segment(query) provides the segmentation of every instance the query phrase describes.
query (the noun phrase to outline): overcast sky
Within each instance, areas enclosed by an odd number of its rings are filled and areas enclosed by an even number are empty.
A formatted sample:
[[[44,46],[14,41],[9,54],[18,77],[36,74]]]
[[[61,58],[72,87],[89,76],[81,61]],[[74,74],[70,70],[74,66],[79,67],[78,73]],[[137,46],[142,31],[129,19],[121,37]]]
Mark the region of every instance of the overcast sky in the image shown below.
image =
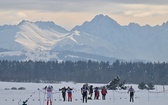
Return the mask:
[[[153,26],[158,24],[160,25],[164,22],[168,22],[168,0],[0,0],[0,25],[9,24],[17,24],[21,21],[23,20],[36,21],[54,21],[56,24],[61,26],[69,30],[73,28],[73,27],[77,25],[81,25],[84,21],[89,21],[97,15],[100,14],[108,15],[109,16],[120,24],[122,25],[126,25],[130,23],[130,22],[134,22],[139,24],[142,25],[148,24]]]

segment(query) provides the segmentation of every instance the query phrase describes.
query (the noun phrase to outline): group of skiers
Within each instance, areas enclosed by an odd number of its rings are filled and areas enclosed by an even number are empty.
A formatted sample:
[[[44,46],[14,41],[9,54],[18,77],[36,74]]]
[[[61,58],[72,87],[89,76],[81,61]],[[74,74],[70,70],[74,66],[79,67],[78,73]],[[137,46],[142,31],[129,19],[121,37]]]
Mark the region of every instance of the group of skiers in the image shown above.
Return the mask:
[[[91,85],[88,89],[88,85],[86,84],[85,83],[81,89],[82,99],[84,104],[84,101],[86,104],[88,99],[92,99],[93,92],[95,93],[94,95],[94,99],[99,99],[100,94],[99,91],[98,87],[95,87],[95,90],[93,90],[93,86]],[[73,89],[68,86],[67,88],[65,87],[64,87],[58,90],[61,91],[62,95],[63,101],[66,101],[66,92],[68,95],[68,102],[72,102],[72,91]],[[52,93],[53,87],[54,86],[48,86],[47,88],[47,85],[44,89],[46,90],[47,96],[47,105],[50,105],[48,104],[52,105],[52,97],[53,91]],[[107,93],[107,91],[105,87],[106,86],[104,86],[101,91],[103,101],[104,99],[105,101],[105,97]],[[89,93],[90,96],[88,98],[88,91]]]
[[[72,103],[72,91],[73,89],[68,86],[68,88],[62,87],[64,88],[62,88],[58,90],[63,92],[62,93],[63,101],[65,101],[66,97],[66,91],[68,94],[68,101],[71,101]],[[43,89],[46,91],[47,97],[47,105],[52,105],[52,98],[53,90],[53,86],[47,86]]]
[[[94,91],[94,99],[99,99],[100,94],[99,89],[100,88],[96,87],[95,88],[93,92],[93,86],[91,85],[89,88],[89,93],[90,97],[88,97],[88,99],[92,99],[92,96]],[[105,100],[105,97],[107,93],[107,89],[105,87],[104,85],[102,89],[101,88],[102,100]]]
[[[100,93],[101,92],[102,96],[102,100],[103,100],[107,99],[105,98],[107,93],[107,90],[105,86],[102,87],[101,90],[102,91],[98,91],[100,90],[98,87],[95,87],[94,90],[92,85],[90,86],[89,86],[86,84],[85,83],[81,89],[82,99],[83,103],[85,102],[86,104],[88,99],[90,99],[91,100],[94,92],[94,97],[95,101],[97,99],[99,99]],[[65,87],[64,87],[58,90],[61,91],[63,99],[63,101],[66,101],[66,92],[68,95],[68,102],[72,102],[72,91],[73,89],[68,86],[67,88]],[[52,105],[52,97],[53,91],[52,93],[53,88],[52,86],[48,86],[47,88],[47,85],[44,89],[46,90],[47,94],[47,105],[49,105],[50,102],[50,105]],[[134,92],[135,92],[133,88],[131,87],[133,86],[131,86],[128,91],[129,94],[130,92],[130,102],[134,102],[133,96],[134,98]],[[88,95],[88,91],[89,93],[89,98]]]
[[[98,86],[97,88],[96,86],[94,91],[93,89],[93,86],[91,85],[88,89],[88,85],[86,84],[85,83],[81,89],[82,99],[84,104],[84,101],[86,104],[88,99],[92,99],[93,91],[95,94],[94,100],[95,99],[99,99],[99,95],[100,97],[99,92]],[[68,94],[68,101],[72,101],[72,88],[68,87],[69,88],[64,87],[58,90],[62,92],[63,101],[67,100],[66,99],[66,91]],[[107,93],[107,91],[105,87],[106,86],[104,86],[101,91],[103,101],[104,99],[105,101],[105,97]],[[89,93],[90,96],[88,98],[88,91]]]
[[[68,86],[68,88],[64,87],[58,90],[62,92],[63,101],[67,100],[66,99],[66,91],[68,95],[68,101],[71,102],[72,102],[72,91],[73,89]]]

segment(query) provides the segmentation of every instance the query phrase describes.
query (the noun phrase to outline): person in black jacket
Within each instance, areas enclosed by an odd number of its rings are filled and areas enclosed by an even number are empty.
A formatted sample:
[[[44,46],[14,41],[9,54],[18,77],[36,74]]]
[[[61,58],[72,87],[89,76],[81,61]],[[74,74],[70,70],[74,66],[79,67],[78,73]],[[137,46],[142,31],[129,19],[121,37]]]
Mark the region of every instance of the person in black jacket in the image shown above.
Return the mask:
[[[132,86],[131,86],[128,91],[129,94],[130,92],[130,103],[131,101],[134,102],[134,92],[135,92]]]
[[[66,99],[66,90],[68,90],[64,87],[58,90],[62,92],[63,101],[67,100]]]
[[[82,89],[81,87],[81,92],[83,99],[83,104],[85,99],[85,103],[87,103],[87,95],[88,87],[85,85],[87,84],[83,85]]]
[[[94,99],[97,99],[98,101],[99,97],[99,91],[98,87],[95,87],[94,93],[95,91],[95,95]]]
[[[88,98],[92,99],[93,91],[93,86],[92,84],[89,88],[89,93],[90,97]]]

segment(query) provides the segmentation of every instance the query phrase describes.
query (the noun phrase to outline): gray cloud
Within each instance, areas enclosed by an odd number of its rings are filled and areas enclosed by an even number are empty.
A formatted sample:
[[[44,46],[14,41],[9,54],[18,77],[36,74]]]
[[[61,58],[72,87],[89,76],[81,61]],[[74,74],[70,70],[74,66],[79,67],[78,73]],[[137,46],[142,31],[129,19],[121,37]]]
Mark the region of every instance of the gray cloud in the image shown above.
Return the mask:
[[[94,7],[92,4],[94,2],[80,2],[76,0],[71,0],[71,2],[67,0],[31,0],[27,1],[19,0],[16,1],[12,0],[6,0],[4,1],[0,0],[0,10],[32,10],[49,11],[69,11],[67,12],[72,11],[70,12],[77,11],[87,11],[91,6]]]
[[[106,1],[118,3],[127,4],[145,4],[158,5],[168,5],[168,0],[104,0]]]
[[[168,5],[168,0],[26,0],[0,0],[0,10],[7,10],[5,9],[12,10],[31,10],[48,11],[65,11],[65,12],[69,11],[73,12],[84,11],[93,11],[105,6],[105,5],[110,3],[112,4],[116,3],[121,4],[144,4],[161,5]]]

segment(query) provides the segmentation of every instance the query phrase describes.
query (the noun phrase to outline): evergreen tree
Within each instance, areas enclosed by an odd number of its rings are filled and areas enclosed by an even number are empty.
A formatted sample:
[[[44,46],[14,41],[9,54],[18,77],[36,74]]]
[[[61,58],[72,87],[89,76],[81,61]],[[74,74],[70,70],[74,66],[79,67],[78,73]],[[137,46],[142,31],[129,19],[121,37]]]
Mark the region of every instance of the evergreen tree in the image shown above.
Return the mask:
[[[154,90],[155,88],[154,89],[154,84],[152,83],[148,83],[147,85],[147,89],[150,90]]]
[[[147,87],[145,83],[143,82],[141,82],[138,86],[138,88],[142,90],[147,89]]]
[[[125,81],[121,82],[120,79],[120,77],[118,76],[114,78],[115,79],[111,81],[107,86],[108,89],[116,90],[117,89],[126,89],[125,85],[124,87]]]

